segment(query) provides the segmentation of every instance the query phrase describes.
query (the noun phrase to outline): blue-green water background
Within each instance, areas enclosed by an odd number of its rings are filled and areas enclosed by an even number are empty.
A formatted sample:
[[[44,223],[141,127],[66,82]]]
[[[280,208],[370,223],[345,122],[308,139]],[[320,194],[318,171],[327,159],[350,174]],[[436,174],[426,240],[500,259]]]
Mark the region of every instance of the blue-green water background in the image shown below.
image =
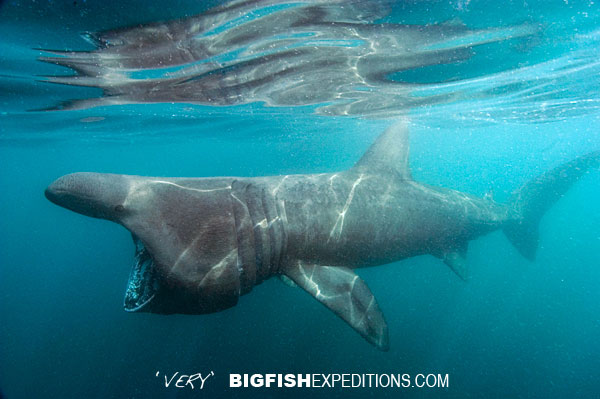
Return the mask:
[[[318,117],[305,107],[268,109],[259,104],[225,108],[164,104],[116,106],[89,110],[49,113],[27,111],[94,91],[35,82],[36,75],[62,73],[58,68],[37,62],[38,48],[88,48],[78,32],[195,14],[207,8],[208,4],[182,0],[164,5],[132,0],[125,5],[105,2],[7,1],[0,8],[1,61],[0,164],[0,387],[7,398],[206,397],[374,397],[531,398],[600,397],[600,310],[598,306],[600,278],[600,172],[589,173],[542,219],[540,248],[535,263],[524,261],[499,231],[471,243],[468,256],[473,278],[464,284],[439,260],[428,255],[358,272],[375,295],[390,327],[391,352],[380,353],[312,298],[273,279],[257,287],[235,307],[217,314],[200,316],[129,314],[122,311],[123,292],[132,261],[133,247],[129,233],[116,224],[83,217],[52,205],[43,197],[43,189],[58,176],[77,170],[163,176],[267,175],[328,172],[349,168],[390,121],[366,118]],[[599,117],[592,104],[597,104],[598,76],[589,74],[566,83],[577,101],[561,115],[538,120],[507,120],[502,112],[486,121],[455,118],[468,104],[415,118],[411,127],[411,165],[416,180],[481,195],[492,189],[497,200],[505,200],[513,189],[553,166],[600,147]],[[592,34],[600,27],[598,7],[587,1],[577,2],[479,2],[472,0],[466,11],[447,1],[395,3],[390,20],[421,24],[457,18],[474,27],[536,19],[549,25],[538,47],[527,53],[466,66],[454,73],[479,76],[568,56],[575,48],[569,32]],[[295,390],[228,390],[228,373],[449,373],[449,389]],[[165,389],[156,372],[208,373],[216,372],[203,391]]]

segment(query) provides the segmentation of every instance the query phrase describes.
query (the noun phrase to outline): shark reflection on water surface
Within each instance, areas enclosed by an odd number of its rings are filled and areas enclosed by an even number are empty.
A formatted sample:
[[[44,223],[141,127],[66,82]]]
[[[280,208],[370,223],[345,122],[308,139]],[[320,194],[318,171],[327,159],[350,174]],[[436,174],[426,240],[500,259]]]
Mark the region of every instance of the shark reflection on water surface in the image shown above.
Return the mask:
[[[456,100],[458,91],[444,90],[423,95],[413,95],[413,89],[433,86],[456,78],[442,75],[436,83],[419,83],[404,81],[395,75],[425,67],[466,61],[471,57],[475,46],[511,39],[532,37],[539,31],[535,26],[527,24],[507,27],[472,30],[457,21],[427,25],[407,25],[391,23],[373,23],[390,13],[385,2],[320,0],[293,2],[265,0],[250,2],[233,1],[213,8],[200,15],[163,23],[156,23],[84,35],[97,47],[92,51],[47,51],[41,60],[70,68],[77,73],[72,75],[47,77],[48,82],[103,89],[103,97],[69,101],[50,109],[78,109],[117,104],[148,103],[186,103],[217,106],[225,106],[261,102],[269,106],[315,106],[318,114],[385,116],[401,115],[411,108]]]

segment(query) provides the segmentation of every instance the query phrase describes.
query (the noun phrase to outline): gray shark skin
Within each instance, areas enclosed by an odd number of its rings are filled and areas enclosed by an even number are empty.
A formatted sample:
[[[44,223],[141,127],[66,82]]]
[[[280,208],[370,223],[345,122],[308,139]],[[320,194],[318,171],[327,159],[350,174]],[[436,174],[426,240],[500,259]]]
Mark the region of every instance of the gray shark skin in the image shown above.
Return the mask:
[[[241,295],[249,293],[254,286],[273,276],[290,279],[343,319],[369,342],[384,351],[389,347],[387,325],[376,301],[366,284],[353,272],[355,268],[381,265],[423,254],[438,256],[463,279],[469,278],[465,259],[468,241],[495,230],[504,229],[512,243],[529,259],[533,259],[537,243],[537,225],[543,214],[577,180],[590,168],[600,164],[600,152],[594,152],[575,159],[527,183],[505,204],[444,188],[429,186],[412,180],[408,164],[409,145],[406,123],[397,123],[382,134],[352,169],[337,173],[264,177],[166,178],[90,173],[76,173],[61,177],[47,188],[46,197],[56,204],[88,216],[111,220],[122,225],[132,233],[136,246],[136,260],[125,296],[125,310],[132,311],[197,314],[215,312],[235,305]]]

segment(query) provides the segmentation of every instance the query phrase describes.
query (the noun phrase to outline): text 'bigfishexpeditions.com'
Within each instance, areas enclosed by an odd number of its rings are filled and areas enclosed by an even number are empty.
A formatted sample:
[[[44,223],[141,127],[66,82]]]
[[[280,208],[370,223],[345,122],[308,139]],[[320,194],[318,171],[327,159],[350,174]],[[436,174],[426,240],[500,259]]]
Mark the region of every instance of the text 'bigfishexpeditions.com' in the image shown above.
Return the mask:
[[[306,374],[287,374],[275,373],[271,374],[229,374],[229,388],[449,388],[449,374],[392,374],[384,373],[380,374],[372,373],[360,374],[356,373]]]

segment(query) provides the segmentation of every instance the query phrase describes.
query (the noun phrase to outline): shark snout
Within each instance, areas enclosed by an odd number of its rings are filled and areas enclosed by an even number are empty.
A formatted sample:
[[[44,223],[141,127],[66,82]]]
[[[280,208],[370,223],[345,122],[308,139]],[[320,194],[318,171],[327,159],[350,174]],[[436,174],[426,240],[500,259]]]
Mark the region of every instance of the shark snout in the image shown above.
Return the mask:
[[[126,196],[127,188],[127,184],[122,175],[118,175],[95,173],[87,173],[83,172],[66,175],[59,178],[52,183],[46,188],[45,193],[46,198],[55,204],[86,216],[114,220],[121,209]]]
[[[67,175],[59,178],[54,181],[48,186],[44,192],[46,198],[57,205],[64,206],[68,200],[66,199],[70,195],[71,189],[70,191],[71,185],[68,180],[71,180],[71,175]]]
[[[45,189],[44,193],[46,198],[50,201],[58,205],[60,205],[60,196],[61,192],[60,185],[56,184],[58,180],[51,184]]]

